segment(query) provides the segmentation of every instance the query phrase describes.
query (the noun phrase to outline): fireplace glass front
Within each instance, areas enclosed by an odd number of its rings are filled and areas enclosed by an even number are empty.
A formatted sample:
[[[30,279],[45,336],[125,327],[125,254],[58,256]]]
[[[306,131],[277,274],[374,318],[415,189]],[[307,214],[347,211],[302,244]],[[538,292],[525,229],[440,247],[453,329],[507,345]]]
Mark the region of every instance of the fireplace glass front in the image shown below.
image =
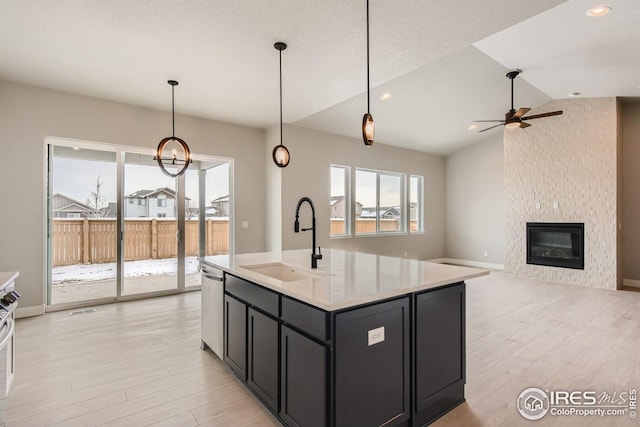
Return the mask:
[[[584,223],[527,223],[527,263],[530,264],[579,269],[584,269]]]

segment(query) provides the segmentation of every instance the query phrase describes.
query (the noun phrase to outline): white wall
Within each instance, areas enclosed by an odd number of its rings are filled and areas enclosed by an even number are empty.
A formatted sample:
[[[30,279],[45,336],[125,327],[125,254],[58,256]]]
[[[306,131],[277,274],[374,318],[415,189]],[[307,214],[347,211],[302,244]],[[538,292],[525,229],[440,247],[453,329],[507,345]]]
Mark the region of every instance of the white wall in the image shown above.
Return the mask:
[[[621,105],[623,152],[623,276],[626,280],[640,281],[640,232],[640,102],[626,102]]]
[[[450,258],[471,261],[500,264],[504,264],[504,231],[505,227],[504,206],[504,166],[503,131],[496,129],[492,135],[446,157],[446,240],[445,257]]]
[[[87,97],[0,81],[0,140],[5,163],[0,170],[0,198],[3,202],[0,224],[0,271],[20,271],[20,276],[16,282],[17,289],[22,295],[19,306],[42,310],[45,299],[45,205],[44,201],[46,168],[44,158],[44,136],[53,136],[108,143],[155,148],[158,142],[171,132],[171,113],[112,102]],[[177,135],[186,140],[195,153],[235,158],[235,248],[237,253],[263,251],[265,246],[264,217],[264,130],[256,129],[186,116],[176,115]],[[249,229],[240,228],[243,220],[249,222]]]
[[[365,147],[361,140],[290,126],[284,126],[284,143],[290,151],[291,159],[289,166],[281,170],[281,240],[283,249],[311,248],[311,237],[309,233],[294,233],[293,228],[296,204],[301,197],[309,196],[316,206],[317,238],[320,246],[402,257],[406,251],[408,258],[420,259],[441,258],[444,254],[444,178],[444,158],[436,156],[377,143],[372,147]],[[413,235],[329,239],[330,164],[369,168],[424,176],[425,198],[425,233]],[[311,221],[310,208],[305,204],[301,210],[300,220],[302,227],[310,226]],[[265,163],[272,163],[266,167],[277,168],[270,159],[272,146],[264,148],[270,154]]]

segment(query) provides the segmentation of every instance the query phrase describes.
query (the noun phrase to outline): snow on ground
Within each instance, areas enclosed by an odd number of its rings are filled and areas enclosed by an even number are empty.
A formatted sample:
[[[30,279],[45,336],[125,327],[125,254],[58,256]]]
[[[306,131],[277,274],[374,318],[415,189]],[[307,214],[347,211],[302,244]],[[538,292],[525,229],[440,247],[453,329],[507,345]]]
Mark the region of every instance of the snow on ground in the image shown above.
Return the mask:
[[[55,285],[60,284],[82,282],[90,282],[115,279],[117,270],[116,263],[91,264],[77,264],[68,266],[52,267],[52,283]],[[156,275],[177,275],[177,267],[176,258],[169,258],[167,259],[151,259],[135,261],[128,261],[124,263],[124,275],[126,278]],[[197,257],[185,257],[185,266],[187,275],[198,271],[198,262]]]

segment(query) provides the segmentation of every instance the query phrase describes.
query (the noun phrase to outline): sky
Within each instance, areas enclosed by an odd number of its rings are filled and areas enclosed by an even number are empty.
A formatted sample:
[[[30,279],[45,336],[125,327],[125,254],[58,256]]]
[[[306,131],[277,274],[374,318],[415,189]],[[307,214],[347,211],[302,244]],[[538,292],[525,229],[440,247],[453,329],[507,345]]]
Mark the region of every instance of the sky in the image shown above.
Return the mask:
[[[53,164],[53,194],[60,193],[84,204],[96,188],[96,181],[98,176],[102,182],[101,191],[104,195],[107,202],[115,202],[117,197],[117,174],[115,162],[95,161],[84,159],[80,160],[65,158],[54,157]],[[144,189],[151,190],[164,187],[176,189],[176,179],[164,175],[158,166],[125,164],[125,195]],[[229,194],[229,164],[224,164],[207,170],[206,187],[206,202],[208,206],[212,200],[218,197]],[[193,200],[198,200],[198,178],[197,171],[188,169],[186,173],[185,190],[185,195]]]
[[[376,207],[376,172],[364,170],[356,170],[356,192],[355,196],[357,201],[361,203],[365,207]],[[395,206],[399,205],[401,201],[399,195],[401,192],[401,180],[400,176],[382,174],[380,180],[380,206],[384,207]],[[340,167],[331,167],[331,196],[344,195],[345,189],[344,168]],[[417,200],[417,188],[413,184],[410,189],[410,196],[412,200]]]

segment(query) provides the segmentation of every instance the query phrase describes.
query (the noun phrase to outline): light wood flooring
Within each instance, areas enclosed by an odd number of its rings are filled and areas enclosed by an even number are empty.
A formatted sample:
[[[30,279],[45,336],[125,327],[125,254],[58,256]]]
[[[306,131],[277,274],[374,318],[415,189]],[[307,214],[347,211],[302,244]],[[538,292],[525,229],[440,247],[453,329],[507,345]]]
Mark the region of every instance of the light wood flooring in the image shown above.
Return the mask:
[[[200,293],[193,293],[96,307],[96,312],[72,315],[67,311],[17,321],[17,376],[6,403],[6,427],[77,426],[279,426],[278,422],[211,352],[200,350]],[[501,272],[493,272],[490,276],[467,281],[467,401],[435,422],[433,426],[615,426],[638,425],[638,421],[623,417],[588,418],[547,416],[536,422],[523,420],[515,408],[517,396],[526,388],[608,391],[612,393],[640,387],[640,292],[608,291],[515,278]]]

